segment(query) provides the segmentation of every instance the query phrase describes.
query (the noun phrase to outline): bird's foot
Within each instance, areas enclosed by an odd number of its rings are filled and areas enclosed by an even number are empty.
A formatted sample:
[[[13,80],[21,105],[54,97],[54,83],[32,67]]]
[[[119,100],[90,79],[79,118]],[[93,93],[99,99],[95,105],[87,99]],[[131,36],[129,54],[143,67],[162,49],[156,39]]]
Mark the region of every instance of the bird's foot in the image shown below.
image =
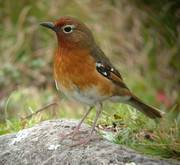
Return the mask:
[[[61,140],[62,141],[66,139],[66,138],[75,140],[79,137],[76,136],[79,135],[79,136],[88,132],[88,130],[80,130],[77,126],[74,130],[66,134],[60,134]]]
[[[69,146],[74,147],[80,145],[86,145],[92,141],[96,140],[100,140],[103,138],[95,134],[91,134],[86,137],[84,137],[80,139],[76,140],[77,141],[72,144]]]

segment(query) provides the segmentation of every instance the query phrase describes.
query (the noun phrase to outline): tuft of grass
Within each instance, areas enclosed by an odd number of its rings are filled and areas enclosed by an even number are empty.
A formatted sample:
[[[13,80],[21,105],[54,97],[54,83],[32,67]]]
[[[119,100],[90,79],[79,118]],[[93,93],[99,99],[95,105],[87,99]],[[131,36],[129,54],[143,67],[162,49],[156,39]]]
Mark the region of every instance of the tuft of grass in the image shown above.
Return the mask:
[[[174,158],[180,160],[180,126],[179,121],[180,115],[174,110],[172,110],[168,113],[164,115],[162,119],[156,120],[149,119],[142,114],[138,112],[134,109],[128,106],[119,104],[114,106],[108,107],[106,108],[110,108],[108,117],[109,119],[107,120],[109,124],[107,127],[112,126],[114,122],[116,126],[116,135],[113,139],[112,136],[112,132],[106,132],[105,137],[111,137],[111,138],[107,138],[116,143],[128,146],[142,153],[147,154],[159,156],[166,158]],[[100,121],[100,125],[105,125],[104,121],[108,118],[103,115]],[[111,114],[113,109],[116,110],[115,113]]]

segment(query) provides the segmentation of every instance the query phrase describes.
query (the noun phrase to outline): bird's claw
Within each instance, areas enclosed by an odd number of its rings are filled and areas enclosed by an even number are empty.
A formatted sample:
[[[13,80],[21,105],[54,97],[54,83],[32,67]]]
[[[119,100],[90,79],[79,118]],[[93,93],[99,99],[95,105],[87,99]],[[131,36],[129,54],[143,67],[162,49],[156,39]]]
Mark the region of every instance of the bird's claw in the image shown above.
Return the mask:
[[[78,139],[79,138],[74,138],[78,135],[85,134],[89,131],[87,130],[80,130],[77,128],[76,127],[73,131],[66,134],[60,134],[61,140],[62,141],[66,139],[66,138],[74,140]]]
[[[86,138],[84,137],[80,139],[76,142],[70,145],[70,147],[74,147],[80,145],[86,145],[90,142],[94,140],[100,140],[103,138],[101,137],[100,137],[94,134],[90,134],[92,135],[88,135]]]

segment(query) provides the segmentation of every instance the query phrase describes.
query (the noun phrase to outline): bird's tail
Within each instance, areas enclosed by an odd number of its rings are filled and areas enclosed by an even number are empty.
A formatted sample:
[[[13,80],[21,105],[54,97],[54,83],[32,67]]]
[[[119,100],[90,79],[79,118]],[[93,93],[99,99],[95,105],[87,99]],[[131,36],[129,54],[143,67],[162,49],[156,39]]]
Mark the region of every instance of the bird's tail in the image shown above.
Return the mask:
[[[128,105],[129,104],[142,112],[149,117],[154,119],[157,118],[161,118],[163,114],[159,109],[158,111],[158,109],[146,104],[137,97],[133,95],[128,101]]]

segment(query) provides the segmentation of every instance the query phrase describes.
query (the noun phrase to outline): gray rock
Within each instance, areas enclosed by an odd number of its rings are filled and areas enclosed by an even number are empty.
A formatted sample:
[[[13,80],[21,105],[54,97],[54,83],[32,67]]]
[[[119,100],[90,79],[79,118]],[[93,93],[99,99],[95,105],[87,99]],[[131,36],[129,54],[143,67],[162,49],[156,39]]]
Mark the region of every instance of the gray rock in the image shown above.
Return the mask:
[[[86,145],[70,146],[70,145],[75,142],[70,139],[61,140],[60,134],[65,134],[71,131],[76,125],[78,121],[68,120],[54,120],[43,122],[31,128],[26,129],[22,130],[17,133],[0,136],[0,165],[62,165],[125,165],[178,165],[179,163],[173,160],[165,160],[149,157],[139,154],[132,150],[127,148],[120,145],[114,144],[103,139],[99,140],[95,140],[91,142]],[[82,128],[89,131],[90,130],[88,126],[84,124]],[[82,137],[87,138],[87,132],[81,135]]]

